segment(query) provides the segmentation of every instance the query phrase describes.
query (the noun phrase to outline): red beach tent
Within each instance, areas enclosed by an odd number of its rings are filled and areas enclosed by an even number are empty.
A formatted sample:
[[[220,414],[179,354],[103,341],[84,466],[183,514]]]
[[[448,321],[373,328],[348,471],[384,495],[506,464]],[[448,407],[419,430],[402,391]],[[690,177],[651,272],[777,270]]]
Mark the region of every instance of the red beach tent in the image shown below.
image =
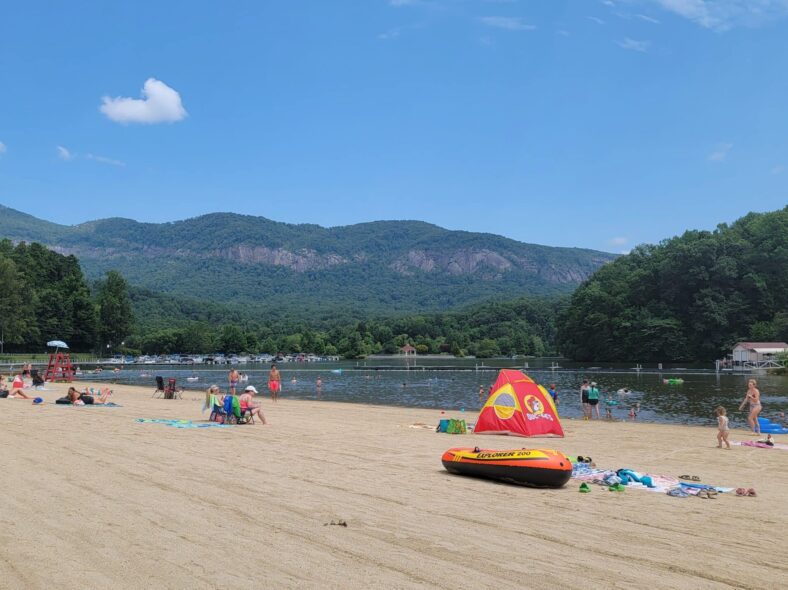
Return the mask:
[[[520,371],[503,368],[500,372],[489,397],[478,417],[474,433],[497,434],[508,434],[527,437],[538,436],[565,436],[552,398],[546,390]]]

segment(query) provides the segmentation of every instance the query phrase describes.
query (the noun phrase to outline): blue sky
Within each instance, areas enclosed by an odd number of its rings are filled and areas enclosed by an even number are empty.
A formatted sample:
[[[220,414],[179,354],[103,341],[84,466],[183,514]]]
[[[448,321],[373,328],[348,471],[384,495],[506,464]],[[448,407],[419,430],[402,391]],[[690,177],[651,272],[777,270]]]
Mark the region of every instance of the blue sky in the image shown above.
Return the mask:
[[[61,223],[77,223],[100,217],[121,216],[147,221],[169,221],[215,211],[231,211],[284,221],[340,225],[380,219],[422,219],[448,228],[499,233],[526,242],[625,251],[637,243],[658,241],[691,228],[710,228],[748,212],[778,209],[788,203],[788,0],[261,0],[249,2],[158,1],[53,3],[30,0],[0,7],[0,203]]]

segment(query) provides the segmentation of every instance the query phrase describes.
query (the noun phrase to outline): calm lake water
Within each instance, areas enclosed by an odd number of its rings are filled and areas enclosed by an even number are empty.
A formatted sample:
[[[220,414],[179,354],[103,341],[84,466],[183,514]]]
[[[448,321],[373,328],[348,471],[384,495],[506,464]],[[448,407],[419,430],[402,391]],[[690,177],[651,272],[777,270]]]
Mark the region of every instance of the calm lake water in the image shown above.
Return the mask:
[[[564,361],[557,361],[562,367],[550,370],[551,361],[530,361],[528,370],[523,368],[523,361],[485,360],[485,367],[508,367],[521,369],[544,386],[554,383],[558,386],[561,416],[582,417],[579,388],[584,377],[597,382],[604,397],[607,392],[627,388],[633,393],[616,397],[620,402],[613,415],[618,419],[628,419],[630,405],[641,404],[637,420],[674,423],[715,424],[714,409],[719,405],[726,406],[732,425],[745,425],[746,413],[737,410],[746,390],[747,379],[753,377],[758,380],[764,408],[762,415],[773,417],[780,411],[788,412],[788,377],[763,374],[717,374],[688,366],[676,367],[659,372],[646,366],[642,372],[631,371],[631,364],[600,367],[583,367]],[[297,399],[318,399],[315,383],[319,375],[323,383],[320,400],[405,406],[457,411],[463,410],[473,422],[480,407],[478,392],[481,385],[486,391],[498,374],[493,370],[475,370],[482,361],[466,360],[418,360],[418,367],[406,369],[404,360],[328,363],[282,363],[278,365],[283,379],[283,397]],[[186,390],[203,391],[214,382],[226,390],[229,366],[131,365],[116,373],[106,370],[100,374],[84,374],[79,379],[108,381],[155,387],[155,376],[175,377]],[[251,364],[234,366],[249,376],[248,384],[267,394],[268,365]],[[682,377],[682,385],[665,385],[662,378]],[[187,382],[186,377],[199,377],[198,382]],[[395,370],[375,370],[376,366]],[[453,368],[442,371],[450,362]]]

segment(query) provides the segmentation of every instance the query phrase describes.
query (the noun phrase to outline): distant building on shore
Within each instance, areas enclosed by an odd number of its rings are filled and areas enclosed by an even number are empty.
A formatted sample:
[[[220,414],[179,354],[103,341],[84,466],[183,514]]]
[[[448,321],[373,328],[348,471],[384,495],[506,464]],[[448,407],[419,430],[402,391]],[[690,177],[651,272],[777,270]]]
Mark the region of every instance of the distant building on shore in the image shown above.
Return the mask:
[[[416,354],[416,348],[409,344],[406,344],[400,348],[400,354],[407,356],[415,356]]]
[[[788,351],[788,343],[782,342],[739,342],[734,347],[732,353],[732,358],[734,365],[748,364],[759,365],[773,361],[777,354]]]

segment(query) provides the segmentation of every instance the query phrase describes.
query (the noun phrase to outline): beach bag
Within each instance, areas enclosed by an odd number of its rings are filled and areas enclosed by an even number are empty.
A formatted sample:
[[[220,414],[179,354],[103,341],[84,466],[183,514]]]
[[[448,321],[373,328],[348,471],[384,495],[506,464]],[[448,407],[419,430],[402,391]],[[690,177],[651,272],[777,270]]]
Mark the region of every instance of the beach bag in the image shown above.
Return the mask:
[[[466,423],[464,419],[460,420],[454,419],[449,419],[447,428],[446,432],[450,434],[465,434],[467,430]]]
[[[437,428],[436,427],[436,432],[441,433],[446,433],[448,428],[449,420],[450,419],[441,419]]]

